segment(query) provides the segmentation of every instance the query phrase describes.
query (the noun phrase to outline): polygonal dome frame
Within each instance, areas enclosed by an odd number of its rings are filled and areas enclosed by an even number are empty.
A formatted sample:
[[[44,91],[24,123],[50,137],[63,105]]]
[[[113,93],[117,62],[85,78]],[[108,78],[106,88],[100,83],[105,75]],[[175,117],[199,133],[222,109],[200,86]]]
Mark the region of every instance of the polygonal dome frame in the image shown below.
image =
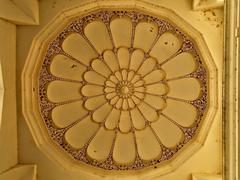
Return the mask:
[[[209,74],[208,88],[209,97],[211,97],[208,101],[208,108],[200,130],[195,138],[195,140],[183,148],[175,158],[163,165],[155,169],[148,168],[143,174],[140,170],[136,173],[132,172],[127,175],[141,179],[150,178],[167,173],[172,171],[181,164],[202,146],[204,142],[217,110],[217,69],[204,40],[201,34],[177,15],[173,12],[162,7],[139,1],[103,1],[95,3],[87,3],[61,12],[34,38],[22,75],[23,99],[23,112],[35,141],[41,150],[48,155],[51,159],[70,171],[74,171],[86,177],[95,177],[91,171],[96,171],[96,174],[105,174],[97,169],[90,168],[90,171],[86,167],[78,166],[80,164],[71,159],[55,145],[49,137],[44,125],[41,120],[41,116],[38,111],[39,107],[37,100],[38,86],[38,70],[44,57],[44,54],[49,44],[58,33],[62,29],[68,24],[71,19],[100,9],[117,9],[138,10],[168,19],[175,24],[194,39],[203,58]],[[108,174],[107,178],[115,177],[116,173]]]

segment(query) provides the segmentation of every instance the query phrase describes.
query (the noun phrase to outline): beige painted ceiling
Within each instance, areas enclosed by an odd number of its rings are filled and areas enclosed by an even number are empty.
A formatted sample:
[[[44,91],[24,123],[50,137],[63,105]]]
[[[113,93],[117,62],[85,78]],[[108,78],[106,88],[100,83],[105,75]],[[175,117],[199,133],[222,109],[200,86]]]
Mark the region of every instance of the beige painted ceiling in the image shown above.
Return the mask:
[[[109,173],[105,170],[115,170],[119,172],[124,170],[138,170],[156,166],[163,167],[173,162],[176,157],[185,155],[181,152],[188,148],[190,149],[197,137],[201,136],[202,123],[206,126],[208,121],[210,97],[210,78],[215,67],[211,63],[212,59],[205,55],[208,50],[206,46],[202,45],[201,37],[191,33],[192,27],[187,32],[187,27],[183,28],[169,18],[145,11],[123,8],[104,11],[93,11],[70,18],[65,25],[58,28],[57,33],[49,28],[49,32],[53,32],[39,56],[34,71],[34,75],[30,76],[38,85],[34,85],[33,98],[38,102],[38,109],[33,109],[40,114],[38,121],[44,125],[39,127],[46,133],[36,136],[45,136],[51,144],[47,151],[51,151],[51,145],[68,158],[77,162],[80,168],[86,165],[98,169],[103,169],[103,174]],[[26,75],[31,67],[27,64],[25,68]]]
[[[169,159],[183,147],[194,135],[199,125],[207,105],[207,73],[198,52],[192,42],[177,27],[165,20],[157,19],[144,14],[132,11],[101,11],[76,20],[65,29],[56,41],[60,41],[60,52],[49,45],[56,52],[52,55],[48,53],[40,74],[40,94],[44,94],[46,88],[47,96],[40,96],[42,110],[45,114],[47,104],[54,103],[52,110],[48,110],[49,115],[45,118],[48,128],[64,131],[62,138],[61,145],[73,157],[88,164],[105,169],[134,170],[156,164]],[[49,74],[46,77],[45,64],[49,64]],[[47,87],[44,86],[47,81]]]

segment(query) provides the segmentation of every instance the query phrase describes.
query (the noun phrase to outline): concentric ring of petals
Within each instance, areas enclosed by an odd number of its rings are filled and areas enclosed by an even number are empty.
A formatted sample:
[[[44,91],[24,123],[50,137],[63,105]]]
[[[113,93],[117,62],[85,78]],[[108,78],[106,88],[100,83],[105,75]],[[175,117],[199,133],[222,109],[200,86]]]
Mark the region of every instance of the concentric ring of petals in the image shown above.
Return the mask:
[[[136,103],[132,100],[132,96],[136,96],[141,100],[143,100],[145,88],[143,85],[144,85],[144,81],[139,74],[137,74],[133,71],[126,69],[120,69],[120,70],[113,72],[105,82],[104,84],[105,86],[103,91],[104,91],[106,99],[107,99],[112,106],[113,104],[115,108],[125,110],[129,110],[134,108],[138,103]]]
[[[128,133],[132,127],[139,130],[143,129],[146,126],[147,122],[155,122],[158,118],[157,110],[163,110],[166,105],[166,101],[161,96],[167,93],[168,89],[167,85],[162,82],[165,77],[165,72],[161,69],[156,69],[156,65],[157,61],[150,57],[145,60],[142,51],[137,49],[130,53],[127,48],[120,47],[117,52],[115,52],[108,50],[103,53],[103,59],[94,59],[91,63],[91,70],[86,71],[84,74],[84,79],[86,80],[86,84],[81,89],[81,93],[86,97],[85,104],[86,109],[93,111],[92,119],[97,123],[104,122],[106,129],[113,129],[118,128],[123,133]]]
[[[63,104],[58,106],[51,111],[52,120],[57,127],[64,128],[72,125],[65,134],[66,141],[74,148],[79,149],[88,143],[86,153],[89,158],[104,162],[111,154],[116,164],[128,165],[134,162],[137,154],[144,161],[150,161],[161,157],[163,150],[161,144],[170,148],[176,147],[184,137],[181,127],[189,127],[193,125],[198,115],[197,108],[184,100],[196,100],[201,94],[201,85],[196,78],[186,76],[196,70],[199,65],[191,53],[178,51],[183,43],[174,33],[166,32],[158,36],[159,26],[153,22],[140,21],[133,30],[132,18],[125,17],[113,18],[108,25],[100,20],[87,23],[83,30],[83,35],[72,33],[63,40],[62,48],[66,55],[59,54],[53,57],[49,70],[54,76],[64,79],[52,81],[48,85],[47,94],[49,101]]]

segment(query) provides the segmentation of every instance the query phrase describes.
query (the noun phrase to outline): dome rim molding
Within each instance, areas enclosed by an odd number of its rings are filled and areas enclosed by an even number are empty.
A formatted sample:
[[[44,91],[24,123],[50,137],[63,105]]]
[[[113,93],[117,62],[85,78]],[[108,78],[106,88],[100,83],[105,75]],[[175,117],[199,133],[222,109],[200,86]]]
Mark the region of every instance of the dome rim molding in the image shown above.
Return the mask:
[[[118,178],[114,172],[111,174],[105,177],[101,170],[94,168],[89,168],[91,171],[85,169],[86,166],[79,166],[79,163],[72,159],[52,142],[42,121],[41,120],[41,116],[36,107],[38,107],[37,96],[38,91],[36,90],[38,87],[37,81],[38,73],[38,68],[42,62],[44,53],[46,50],[50,41],[68,24],[71,19],[99,9],[136,9],[156,16],[160,16],[167,19],[171,16],[169,20],[179,27],[195,41],[207,67],[209,76],[208,85],[208,92],[210,97],[207,111],[199,132],[194,141],[186,145],[180,152],[178,156],[169,161],[167,165],[162,166],[155,169],[151,168],[126,173],[127,177],[131,176],[137,179],[148,179],[174,171],[179,166],[203,146],[211,125],[218,109],[218,93],[217,89],[218,85],[217,78],[217,68],[201,33],[189,24],[173,11],[169,9],[141,0],[136,1],[126,0],[113,1],[105,0],[100,1],[91,1],[59,12],[34,38],[23,70],[21,79],[22,83],[22,111],[35,142],[40,150],[61,167],[71,172],[78,173],[85,177],[92,178],[103,176],[107,179]],[[125,175],[121,175],[121,180]],[[116,174],[121,174],[121,172]]]

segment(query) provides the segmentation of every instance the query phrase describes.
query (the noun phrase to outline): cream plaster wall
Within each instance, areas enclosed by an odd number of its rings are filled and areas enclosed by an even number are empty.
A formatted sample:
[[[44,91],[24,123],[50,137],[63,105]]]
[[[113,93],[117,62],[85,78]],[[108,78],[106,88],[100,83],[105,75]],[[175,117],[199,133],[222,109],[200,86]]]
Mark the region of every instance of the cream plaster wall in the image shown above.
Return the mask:
[[[18,163],[17,134],[17,123],[16,100],[16,24],[28,24],[30,25],[37,24],[38,18],[38,0],[23,0],[21,8],[18,7],[19,1],[16,3],[12,1],[6,0],[2,0],[0,3],[0,62],[1,66],[0,73],[1,73],[0,78],[0,127],[0,179],[3,180],[16,180],[14,179],[35,180],[36,178],[36,166],[32,165],[22,165]],[[28,13],[34,11],[34,13]]]
[[[0,172],[4,171],[13,166],[17,163],[17,134],[16,129],[17,131],[16,123],[17,125],[16,116],[16,104],[15,100],[16,96],[15,75],[16,66],[15,66],[16,38],[16,27],[15,25],[0,19],[0,28],[1,26],[0,36],[1,42],[5,42],[1,46],[0,50],[1,76],[2,76],[1,81],[3,82],[3,86],[0,91],[1,96],[3,92],[3,97],[1,97],[2,108],[1,107],[0,130],[0,160],[1,158],[0,167]],[[11,106],[11,113],[9,113],[7,109]],[[11,154],[11,156],[7,156],[6,154]],[[6,36],[7,33],[10,36]],[[12,73],[6,73],[10,71]],[[10,128],[13,131],[9,131]]]
[[[17,29],[17,77],[16,81],[17,85],[17,106],[18,128],[18,153],[19,163],[28,164],[36,164],[38,171],[38,180],[58,180],[62,179],[77,180],[82,179],[74,174],[70,174],[47,158],[36,146],[22,114],[21,103],[21,81],[20,76],[33,38],[57,13],[63,9],[80,3],[78,0],[40,0],[39,2],[40,14],[39,12],[40,20],[40,26],[18,26]],[[223,27],[221,22],[223,21],[223,11],[222,9],[211,11],[191,11],[192,5],[191,0],[180,0],[176,1],[162,0],[151,0],[151,2],[161,5],[173,10],[202,33],[211,52],[219,71],[218,82],[222,82],[223,43]],[[221,173],[222,157],[221,123],[222,117],[221,107],[210,130],[209,135],[203,147],[180,167],[173,173],[156,178],[156,180],[192,180],[192,173],[198,173],[217,174]],[[219,83],[219,102],[221,102],[221,95],[222,87]]]

